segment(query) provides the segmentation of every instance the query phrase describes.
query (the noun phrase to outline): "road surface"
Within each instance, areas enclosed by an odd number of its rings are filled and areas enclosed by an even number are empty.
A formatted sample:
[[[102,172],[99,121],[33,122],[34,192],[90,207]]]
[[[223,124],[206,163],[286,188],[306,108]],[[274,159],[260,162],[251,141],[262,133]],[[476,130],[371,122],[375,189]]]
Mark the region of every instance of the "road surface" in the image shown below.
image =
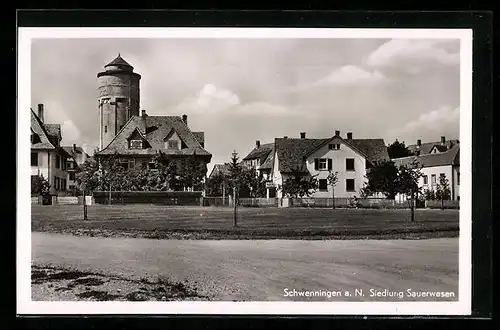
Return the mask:
[[[185,281],[213,300],[224,301],[387,301],[458,300],[458,239],[452,238],[417,240],[341,240],[315,241],[293,240],[158,240],[131,238],[80,237],[68,235],[41,233],[32,233],[32,264],[42,265],[49,264],[135,278],[166,276],[175,281]],[[433,292],[447,292],[449,297],[435,298]],[[408,289],[414,294],[424,293],[428,297],[410,297]],[[347,297],[343,295],[347,290],[351,295]]]

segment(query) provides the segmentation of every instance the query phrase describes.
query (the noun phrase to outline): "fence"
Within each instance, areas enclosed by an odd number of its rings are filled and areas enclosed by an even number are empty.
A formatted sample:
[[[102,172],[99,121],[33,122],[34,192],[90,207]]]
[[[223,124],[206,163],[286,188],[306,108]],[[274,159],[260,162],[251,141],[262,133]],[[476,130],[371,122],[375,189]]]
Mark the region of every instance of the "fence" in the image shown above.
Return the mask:
[[[83,196],[62,196],[50,195],[45,197],[39,196],[31,196],[31,204],[46,205],[83,205]],[[94,200],[92,196],[86,196],[86,205],[94,205]]]
[[[111,204],[156,204],[161,205],[198,206],[202,205],[202,192],[169,191],[171,192],[161,191],[111,191]],[[109,204],[110,198],[110,193],[105,191],[100,191],[92,193],[97,204]]]
[[[203,197],[203,206],[230,206],[230,201],[229,197],[224,197],[226,198],[220,197]]]
[[[278,205],[279,199],[277,198],[268,198],[270,199],[264,198],[240,198],[238,202],[238,205],[244,207],[278,207]]]
[[[291,207],[333,207],[333,198],[289,198],[288,206]],[[351,199],[349,198],[335,198],[335,207],[344,208],[349,207]]]
[[[426,208],[435,209],[439,209],[442,207],[446,209],[459,209],[460,207],[459,201],[451,200],[444,200],[443,202],[443,206],[440,200],[426,200],[425,202],[425,206]]]

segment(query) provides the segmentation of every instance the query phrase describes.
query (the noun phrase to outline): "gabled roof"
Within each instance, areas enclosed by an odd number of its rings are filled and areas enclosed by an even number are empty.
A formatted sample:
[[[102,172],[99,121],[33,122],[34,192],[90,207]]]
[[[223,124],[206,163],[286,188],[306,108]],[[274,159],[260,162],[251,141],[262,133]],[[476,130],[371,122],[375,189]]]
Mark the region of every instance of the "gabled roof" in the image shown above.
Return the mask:
[[[124,66],[133,67],[128,63],[118,54],[118,56],[112,61],[106,65],[105,66],[105,67],[112,66]]]
[[[275,155],[274,148],[274,143],[273,146],[272,150],[268,154],[264,161],[261,163],[260,168],[261,170],[266,169],[272,169],[272,168],[274,161],[274,153]]]
[[[390,158],[388,153],[387,148],[383,139],[343,139],[347,144],[351,144],[353,145],[363,152],[366,157],[370,162],[374,163],[382,161],[388,161]]]
[[[455,145],[449,150],[445,152],[432,154],[427,154],[419,156],[413,156],[401,158],[392,159],[396,166],[407,165],[415,161],[423,167],[445,166],[450,165],[460,165],[460,144]]]
[[[441,146],[441,142],[437,141],[439,142],[434,142],[422,143],[419,148],[417,148],[417,144],[408,145],[407,148],[413,153],[414,153],[418,150],[420,151],[420,155],[427,154],[429,154],[433,147],[436,146]],[[445,146],[449,149],[458,144],[459,144],[459,140],[454,139],[452,140],[445,141]]]
[[[126,155],[150,155],[158,153],[160,151],[168,155],[197,155],[212,156],[209,152],[202,148],[199,142],[180,116],[149,116],[143,117],[137,116],[133,116],[124,126],[104,149],[98,152],[98,155],[109,155],[113,154]],[[151,148],[141,149],[129,149],[127,139],[137,128],[145,137]],[[188,148],[178,150],[165,149],[164,139],[173,129]]]
[[[62,137],[61,132],[61,125],[59,124],[44,124],[45,129],[49,136],[53,136],[58,138],[59,139],[63,138]]]
[[[71,154],[86,154],[86,153],[82,147],[76,147],[76,152],[73,151],[73,146],[63,146],[62,148],[67,152]]]
[[[275,147],[277,151],[279,162],[279,172],[290,172],[297,168],[306,171],[305,158],[312,154],[312,153],[325,145],[334,138],[338,138],[354,150],[360,153],[370,162],[375,163],[384,160],[389,160],[389,156],[383,139],[344,139],[339,136],[332,136],[334,137],[323,139],[311,139],[279,138],[275,139]]]
[[[230,164],[215,164],[209,176],[210,177],[215,176],[213,175],[221,174],[226,175],[226,176],[230,174]]]
[[[48,137],[48,133],[45,126],[38,117],[32,109],[30,109],[31,113],[31,129],[34,133],[38,135],[39,139],[39,142],[32,144],[31,147],[33,149],[55,149],[55,147],[50,141]]]
[[[260,158],[265,158],[261,161],[264,161],[267,156],[271,151],[273,149],[274,145],[273,143],[266,143],[268,144],[263,144],[258,147],[260,148],[255,148],[242,160],[250,160]]]
[[[290,173],[297,169],[303,171],[307,171],[304,157],[308,154],[317,149],[321,145],[330,140],[332,138],[324,139],[317,139],[275,138],[275,148],[279,162],[279,171],[281,172]]]
[[[195,137],[200,144],[204,143],[204,132],[192,132]]]

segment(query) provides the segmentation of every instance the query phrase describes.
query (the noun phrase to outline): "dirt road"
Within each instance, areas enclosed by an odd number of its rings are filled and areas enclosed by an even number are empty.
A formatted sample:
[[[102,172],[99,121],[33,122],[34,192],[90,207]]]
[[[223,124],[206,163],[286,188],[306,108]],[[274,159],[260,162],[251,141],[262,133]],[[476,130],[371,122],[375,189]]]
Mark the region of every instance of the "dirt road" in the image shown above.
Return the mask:
[[[352,240],[345,241],[253,240],[166,240],[89,237],[41,233],[32,233],[32,259],[34,265],[44,265],[48,264],[139,279],[165,276],[172,280],[185,282],[213,300],[238,301],[244,300],[263,301],[317,300],[326,301],[410,301],[433,300],[438,301],[458,299],[458,239],[454,238],[419,240]],[[314,296],[305,296],[304,291],[321,291],[332,293],[329,298],[326,293]],[[447,292],[449,297],[437,298],[428,294]],[[427,297],[408,296],[411,292],[416,295],[427,292]],[[342,294],[347,291],[352,294],[348,298]],[[343,296],[333,296],[338,291]]]

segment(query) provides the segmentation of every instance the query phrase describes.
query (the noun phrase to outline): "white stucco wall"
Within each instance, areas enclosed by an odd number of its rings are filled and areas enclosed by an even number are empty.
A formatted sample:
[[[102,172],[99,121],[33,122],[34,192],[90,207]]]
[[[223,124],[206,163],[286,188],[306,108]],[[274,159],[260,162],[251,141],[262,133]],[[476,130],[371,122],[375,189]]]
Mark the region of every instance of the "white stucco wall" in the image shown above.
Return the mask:
[[[458,181],[458,175],[460,172],[460,167],[458,166],[454,166],[452,170],[453,176],[453,185],[454,193],[453,198],[454,200],[458,200],[460,195],[460,185]],[[451,183],[450,184],[451,186]]]
[[[341,145],[339,150],[329,150],[328,144],[317,150],[307,158],[307,167],[312,176],[318,174],[317,179],[326,179],[329,173],[328,169],[316,171],[314,158],[332,158],[332,172],[338,171],[338,182],[335,188],[335,197],[347,197],[360,196],[360,192],[366,181],[366,162],[365,157],[342,142],[341,139],[335,138],[329,143]],[[328,185],[326,191],[317,190],[312,197],[332,197],[332,187]],[[354,171],[346,171],[346,159],[349,158],[354,159]],[[354,183],[355,191],[346,191],[346,179],[354,179]]]
[[[450,190],[454,189],[453,188],[452,179],[452,165],[448,165],[444,166],[425,167],[421,169],[422,174],[428,177],[428,183],[426,186],[424,183],[424,177],[420,178],[419,183],[419,188],[420,186],[424,192],[427,189],[436,191],[437,187],[439,183],[439,178],[441,173],[445,174],[445,175],[449,182]],[[436,175],[436,180],[435,184],[432,184],[432,175]],[[452,195],[453,197],[453,190]]]
[[[345,144],[338,138],[334,138],[330,143],[341,144],[340,150],[329,150],[328,144],[316,151],[307,158],[306,163],[308,171],[312,175],[318,175],[316,179],[326,179],[329,173],[328,169],[316,171],[315,169],[314,158],[332,158],[332,171],[337,171],[339,180],[335,188],[335,197],[347,197],[360,196],[360,192],[366,181],[366,160],[362,155],[355,151]],[[272,181],[276,186],[280,186],[287,179],[287,175],[283,174],[278,171],[279,165],[279,159],[275,152],[273,171],[271,177]],[[311,197],[321,197],[332,198],[332,187],[328,185],[328,189],[324,191],[317,190]],[[346,171],[346,158],[354,158],[354,171]],[[346,191],[346,179],[354,179],[355,191]],[[282,197],[282,191],[278,190],[277,195],[278,199]]]
[[[67,161],[61,155],[60,168],[56,168],[56,155],[59,155],[58,151],[50,150],[52,151],[42,150],[38,151],[32,150],[32,152],[38,152],[38,166],[31,166],[31,175],[43,175],[44,178],[48,180],[51,186],[50,191],[51,194],[57,194],[55,187],[55,178],[58,177],[66,180],[66,191],[69,185],[68,180],[68,173],[66,170],[62,170],[62,163]]]

